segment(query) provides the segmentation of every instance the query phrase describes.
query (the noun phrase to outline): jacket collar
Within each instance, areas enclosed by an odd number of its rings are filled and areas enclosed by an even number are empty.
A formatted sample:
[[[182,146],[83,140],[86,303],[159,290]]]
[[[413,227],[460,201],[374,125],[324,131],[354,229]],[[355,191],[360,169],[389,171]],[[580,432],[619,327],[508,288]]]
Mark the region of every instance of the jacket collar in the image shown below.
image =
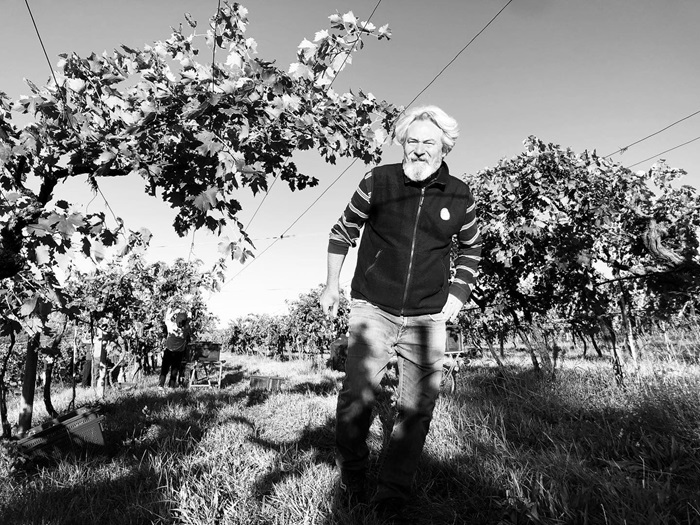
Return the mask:
[[[438,170],[424,181],[417,182],[410,179],[402,171],[404,184],[421,188],[426,187],[434,186],[442,190],[444,190],[449,179],[449,169],[444,160]]]

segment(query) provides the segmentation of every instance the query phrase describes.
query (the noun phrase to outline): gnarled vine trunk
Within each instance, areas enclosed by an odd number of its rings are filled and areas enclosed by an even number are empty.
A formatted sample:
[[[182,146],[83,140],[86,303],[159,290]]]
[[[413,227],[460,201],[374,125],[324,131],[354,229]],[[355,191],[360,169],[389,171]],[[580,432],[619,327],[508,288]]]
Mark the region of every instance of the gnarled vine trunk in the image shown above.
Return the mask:
[[[58,414],[53,406],[51,396],[51,389],[53,370],[55,359],[53,356],[47,356],[44,375],[43,396],[44,405],[48,414],[53,418],[57,418]]]
[[[18,429],[20,437],[24,437],[31,427],[33,412],[33,403],[35,391],[38,356],[40,341],[40,334],[37,333],[29,337],[27,345],[27,355],[25,365],[20,411],[18,421]]]

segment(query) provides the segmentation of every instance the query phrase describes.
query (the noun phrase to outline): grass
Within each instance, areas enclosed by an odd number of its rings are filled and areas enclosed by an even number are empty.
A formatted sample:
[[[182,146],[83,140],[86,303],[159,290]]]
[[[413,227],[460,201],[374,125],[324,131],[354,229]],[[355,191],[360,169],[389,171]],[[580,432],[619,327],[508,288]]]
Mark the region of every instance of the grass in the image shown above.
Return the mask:
[[[616,386],[608,361],[565,359],[554,380],[541,379],[532,372],[528,356],[509,356],[505,372],[497,370],[488,359],[476,359],[460,377],[456,394],[440,398],[414,486],[415,498],[409,503],[410,524],[700,524],[700,365],[670,361],[645,363],[636,374],[628,376],[625,390]],[[276,362],[252,357],[228,356],[224,389],[159,391],[155,377],[130,390],[109,389],[105,400],[96,400],[89,391],[79,389],[78,406],[100,404],[104,413],[105,454],[83,457],[67,456],[45,465],[16,462],[11,443],[0,448],[0,474],[7,482],[0,484],[0,524],[336,524],[378,524],[370,512],[361,507],[349,512],[339,504],[333,455],[336,394],[343,375],[307,361]],[[371,432],[370,484],[375,479],[381,445],[392,416],[389,388],[378,408]],[[281,393],[249,391],[248,375],[256,373],[287,377]],[[59,410],[70,402],[70,392],[57,392],[53,403]],[[35,422],[45,418],[38,398]]]

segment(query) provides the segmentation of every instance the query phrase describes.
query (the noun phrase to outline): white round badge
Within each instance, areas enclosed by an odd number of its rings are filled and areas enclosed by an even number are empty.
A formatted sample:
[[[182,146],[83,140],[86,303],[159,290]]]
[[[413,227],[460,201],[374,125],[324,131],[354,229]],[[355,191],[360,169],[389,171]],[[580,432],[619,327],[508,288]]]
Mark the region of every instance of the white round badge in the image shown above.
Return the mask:
[[[446,208],[442,208],[440,212],[440,216],[442,220],[447,221],[450,219],[450,214],[448,209]]]

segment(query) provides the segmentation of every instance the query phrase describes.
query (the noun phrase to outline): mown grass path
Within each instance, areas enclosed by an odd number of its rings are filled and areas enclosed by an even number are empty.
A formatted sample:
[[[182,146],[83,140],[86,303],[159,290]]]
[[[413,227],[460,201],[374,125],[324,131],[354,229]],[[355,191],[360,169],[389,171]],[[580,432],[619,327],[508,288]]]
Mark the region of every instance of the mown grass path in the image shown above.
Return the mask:
[[[616,387],[608,362],[566,360],[554,381],[538,378],[531,372],[527,359],[510,358],[505,374],[497,371],[488,361],[476,359],[460,377],[456,394],[440,399],[415,484],[415,498],[409,503],[409,524],[605,524],[700,523],[700,370],[693,366],[656,363],[629,380],[625,391]],[[280,362],[228,355],[223,389],[159,390],[153,377],[128,390],[110,389],[104,400],[95,400],[90,390],[79,392],[78,405],[99,404],[105,414],[106,453],[85,458],[65,457],[46,465],[16,465],[7,446],[0,449],[0,466],[4,480],[0,489],[0,524],[330,524],[377,523],[369,509],[360,507],[350,512],[338,505],[333,454],[336,394],[342,374],[305,361]],[[371,484],[380,460],[378,453],[392,417],[390,383],[377,411],[370,437],[372,452]],[[286,376],[282,392],[272,393],[250,390],[248,376],[253,373]],[[68,405],[70,392],[56,392],[56,408]],[[42,418],[37,400],[37,423]]]

